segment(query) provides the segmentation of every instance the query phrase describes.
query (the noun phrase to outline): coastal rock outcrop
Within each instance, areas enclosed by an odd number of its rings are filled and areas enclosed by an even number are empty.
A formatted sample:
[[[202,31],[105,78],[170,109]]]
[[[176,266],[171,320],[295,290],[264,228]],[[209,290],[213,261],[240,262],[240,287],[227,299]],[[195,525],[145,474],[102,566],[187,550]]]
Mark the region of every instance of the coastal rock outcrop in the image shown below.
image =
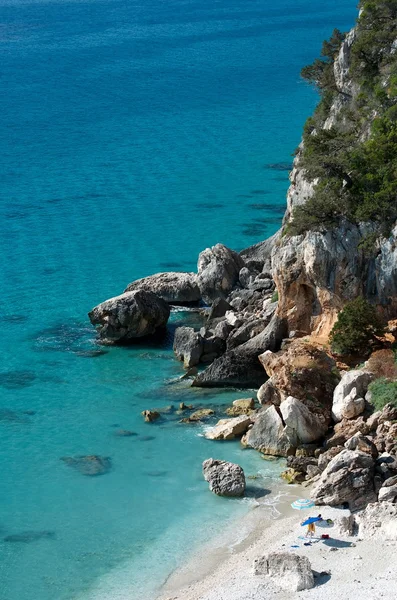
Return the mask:
[[[345,418],[349,419],[357,417],[364,411],[365,405],[365,396],[367,392],[369,383],[373,380],[373,376],[369,371],[355,370],[345,372],[342,376],[341,380],[335,388],[333,397],[332,414],[334,421],[338,422]]]
[[[197,274],[189,272],[162,272],[140,279],[134,281],[128,285],[124,292],[129,292],[141,290],[154,293],[168,303],[173,304],[179,304],[183,305],[200,302],[201,298],[201,293],[197,281]]]
[[[314,577],[310,562],[307,557],[287,552],[272,552],[265,556],[259,558],[254,561],[254,575],[263,575],[271,578],[276,585],[291,592],[301,591],[306,589],[310,589],[314,587]]]
[[[134,339],[152,335],[158,330],[166,326],[170,313],[169,305],[162,299],[151,292],[140,290],[132,292],[128,292],[107,300],[93,308],[89,315],[91,322],[97,329],[101,341],[105,343],[125,343]]]
[[[244,434],[252,422],[251,418],[246,415],[241,415],[234,418],[219,420],[215,426],[205,432],[205,438],[213,440],[231,440]]]
[[[244,471],[239,465],[229,462],[211,458],[203,461],[203,472],[204,478],[209,484],[209,489],[216,494],[222,496],[239,497],[244,495],[246,485]]]
[[[255,449],[267,455],[282,456],[287,456],[295,453],[295,450],[298,445],[298,440],[293,430],[285,427],[280,413],[274,405],[269,407],[261,409],[257,414],[254,424],[245,437],[244,442],[247,446]]]
[[[202,297],[208,304],[212,304],[215,299],[219,297],[226,299],[228,294],[239,280],[239,272],[245,265],[243,260],[239,255],[222,244],[216,244],[214,247],[206,249],[200,253],[197,266],[198,274],[198,285],[200,289]]]
[[[319,504],[328,504],[332,506],[342,505],[347,503],[351,511],[363,509],[368,503],[376,501],[376,494],[374,488],[374,460],[368,454],[356,451],[348,450],[344,450],[339,453],[331,460],[322,473],[319,480],[312,489],[311,496],[312,500]]]

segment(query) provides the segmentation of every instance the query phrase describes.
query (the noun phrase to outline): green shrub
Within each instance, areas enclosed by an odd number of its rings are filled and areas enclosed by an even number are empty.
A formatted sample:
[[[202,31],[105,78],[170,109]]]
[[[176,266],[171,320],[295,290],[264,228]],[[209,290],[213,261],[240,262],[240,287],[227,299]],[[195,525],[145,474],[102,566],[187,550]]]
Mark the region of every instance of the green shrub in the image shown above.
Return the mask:
[[[362,297],[359,297],[348,303],[338,315],[338,319],[331,332],[330,337],[331,350],[335,353],[341,355],[360,354],[367,355],[371,349],[371,346],[378,336],[384,334],[384,328],[376,312],[375,307],[370,304]]]
[[[372,395],[371,402],[376,410],[381,410],[386,404],[390,403],[397,408],[397,381],[393,380],[392,381],[385,378],[381,378],[372,382],[369,386],[369,390]]]
[[[271,302],[277,302],[279,298],[279,295],[277,290],[275,290],[272,295],[271,300]]]

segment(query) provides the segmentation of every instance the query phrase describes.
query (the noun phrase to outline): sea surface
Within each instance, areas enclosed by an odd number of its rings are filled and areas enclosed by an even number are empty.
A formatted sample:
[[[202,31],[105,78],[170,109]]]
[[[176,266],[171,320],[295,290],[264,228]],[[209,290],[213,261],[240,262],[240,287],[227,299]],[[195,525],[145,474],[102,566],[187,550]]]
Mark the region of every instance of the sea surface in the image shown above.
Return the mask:
[[[122,292],[130,280],[162,270],[194,270],[199,251],[218,242],[239,250],[272,234],[281,223],[293,149],[299,144],[302,127],[317,101],[315,92],[299,79],[300,68],[318,55],[321,42],[336,28],[349,30],[356,14],[355,1],[278,0],[0,0],[0,144],[1,148],[0,261],[0,600],[150,600],[165,577],[198,545],[261,500],[269,503],[269,519],[277,508],[277,495],[265,495],[276,488],[282,462],[269,462],[236,443],[215,444],[201,437],[205,427],[179,424],[180,414],[167,414],[156,424],[145,424],[140,414],[143,409],[190,403],[198,406],[214,406],[219,413],[236,398],[247,396],[247,391],[192,390],[172,352],[172,332],[178,324],[200,325],[196,313],[176,312],[172,317],[167,338],[161,343],[121,348],[99,348],[86,314],[96,303]],[[211,455],[240,463],[252,478],[248,499],[231,501],[212,496],[201,476],[201,461]],[[84,476],[60,458],[94,454],[110,458],[110,472],[97,477]],[[136,434],[120,437],[120,428]]]

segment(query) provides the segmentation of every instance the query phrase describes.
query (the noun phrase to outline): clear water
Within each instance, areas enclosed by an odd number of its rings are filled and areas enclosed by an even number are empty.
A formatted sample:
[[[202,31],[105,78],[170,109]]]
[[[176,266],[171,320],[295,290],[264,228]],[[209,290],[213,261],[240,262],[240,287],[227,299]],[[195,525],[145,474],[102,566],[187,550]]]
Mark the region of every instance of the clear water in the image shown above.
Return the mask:
[[[242,392],[189,390],[187,383],[173,382],[182,372],[171,351],[172,328],[179,322],[193,322],[194,314],[174,314],[169,337],[162,346],[110,349],[98,356],[89,355],[97,348],[85,313],[96,303],[122,291],[130,280],[159,270],[194,269],[199,250],[220,241],[239,250],[273,233],[280,223],[288,181],[284,163],[289,164],[303,124],[316,102],[315,93],[299,80],[299,69],[317,55],[322,40],[336,27],[346,30],[352,25],[356,10],[352,0],[319,3],[312,0],[217,0],[90,0],[86,1],[0,0],[1,93],[0,98],[1,189],[0,410],[0,600],[146,599],[193,545],[219,529],[226,520],[246,511],[252,500],[230,502],[211,496],[201,476],[201,461],[211,455],[241,463],[248,473],[262,473],[258,485],[273,486],[282,465],[264,462],[255,452],[242,451],[237,444],[213,444],[201,438],[202,428],[181,425],[169,418],[154,426],[143,423],[140,410],[183,401],[197,405],[228,404]],[[60,461],[61,456],[96,454],[112,457],[112,472],[97,478],[84,477]],[[4,537],[28,531],[55,531],[55,536],[25,543],[3,541]],[[138,436],[115,437],[118,427],[135,431]]]

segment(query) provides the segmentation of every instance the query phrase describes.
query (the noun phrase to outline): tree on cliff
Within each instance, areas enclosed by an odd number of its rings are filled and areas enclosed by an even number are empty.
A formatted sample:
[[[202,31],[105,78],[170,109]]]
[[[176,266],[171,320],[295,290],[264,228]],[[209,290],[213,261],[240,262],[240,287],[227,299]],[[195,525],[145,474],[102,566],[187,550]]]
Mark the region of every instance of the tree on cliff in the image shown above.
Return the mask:
[[[339,314],[338,319],[333,328],[330,334],[330,338],[331,350],[336,354],[342,355],[357,354],[368,354],[377,336],[382,336],[384,333],[384,328],[374,306],[370,304],[362,297],[358,297],[347,304]]]

